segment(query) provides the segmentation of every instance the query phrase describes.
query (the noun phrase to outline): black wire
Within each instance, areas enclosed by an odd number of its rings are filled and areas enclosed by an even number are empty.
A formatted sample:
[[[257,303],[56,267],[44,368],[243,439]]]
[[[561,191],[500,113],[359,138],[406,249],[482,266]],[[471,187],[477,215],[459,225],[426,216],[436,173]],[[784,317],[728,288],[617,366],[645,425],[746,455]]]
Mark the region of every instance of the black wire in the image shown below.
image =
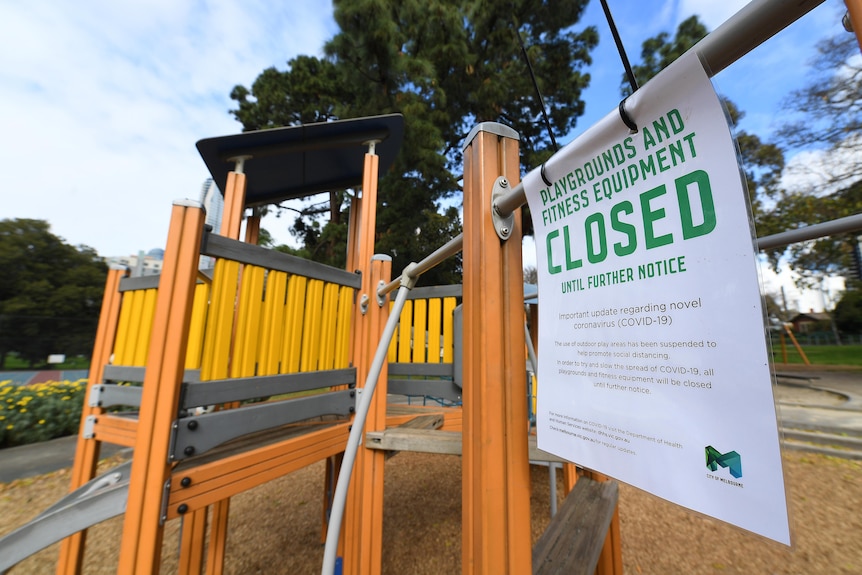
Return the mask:
[[[633,93],[638,90],[638,85],[621,40],[606,0],[600,0],[614,40],[622,61],[628,79]]]
[[[515,25],[515,33],[518,39],[523,56],[528,68],[541,109],[542,115],[555,153],[559,149],[553,133],[552,129],[546,110],[545,104],[537,82],[533,67],[518,29],[517,23],[513,16],[513,22]]]

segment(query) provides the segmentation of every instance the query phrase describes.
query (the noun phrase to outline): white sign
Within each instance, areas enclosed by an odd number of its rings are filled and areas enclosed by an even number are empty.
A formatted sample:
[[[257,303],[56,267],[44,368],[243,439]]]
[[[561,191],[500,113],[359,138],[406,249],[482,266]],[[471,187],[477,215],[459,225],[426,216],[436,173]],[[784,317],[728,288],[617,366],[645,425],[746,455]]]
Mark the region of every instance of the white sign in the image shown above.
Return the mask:
[[[778,431],[755,256],[753,229],[735,147],[720,103],[696,55],[685,56],[628,99],[625,109],[639,130],[632,133],[616,110],[554,156],[541,172],[535,169],[524,180],[536,235],[539,288],[538,447],[687,507],[788,545],[790,540]]]

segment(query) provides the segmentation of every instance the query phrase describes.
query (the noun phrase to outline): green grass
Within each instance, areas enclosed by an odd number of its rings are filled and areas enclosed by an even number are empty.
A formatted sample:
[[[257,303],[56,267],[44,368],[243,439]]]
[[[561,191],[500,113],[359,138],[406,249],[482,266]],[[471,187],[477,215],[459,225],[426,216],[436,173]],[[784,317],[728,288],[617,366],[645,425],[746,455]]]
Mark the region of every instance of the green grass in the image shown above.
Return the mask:
[[[88,369],[90,361],[88,357],[79,356],[77,357],[68,356],[65,362],[58,364],[37,364],[31,367],[29,363],[17,357],[13,354],[9,354],[6,358],[4,365],[0,371],[11,371],[22,370],[26,371],[43,370],[71,370]]]
[[[862,346],[858,345],[803,345],[801,347],[811,364],[828,366],[835,365],[858,366],[862,367]],[[794,364],[803,364],[804,362],[792,343],[786,342],[787,363]],[[773,358],[776,363],[785,363],[780,344],[774,344],[773,349]]]

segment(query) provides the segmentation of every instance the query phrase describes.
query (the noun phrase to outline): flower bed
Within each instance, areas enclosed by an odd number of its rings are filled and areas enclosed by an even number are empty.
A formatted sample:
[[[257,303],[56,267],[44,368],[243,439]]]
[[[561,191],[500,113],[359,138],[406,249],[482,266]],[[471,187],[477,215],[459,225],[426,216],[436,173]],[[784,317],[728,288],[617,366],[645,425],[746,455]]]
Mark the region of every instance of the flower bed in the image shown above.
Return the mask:
[[[86,380],[82,379],[77,381],[63,381],[47,382],[29,385],[18,385],[8,381],[0,381],[0,448],[22,445],[74,434],[78,432],[82,406],[86,389]]]

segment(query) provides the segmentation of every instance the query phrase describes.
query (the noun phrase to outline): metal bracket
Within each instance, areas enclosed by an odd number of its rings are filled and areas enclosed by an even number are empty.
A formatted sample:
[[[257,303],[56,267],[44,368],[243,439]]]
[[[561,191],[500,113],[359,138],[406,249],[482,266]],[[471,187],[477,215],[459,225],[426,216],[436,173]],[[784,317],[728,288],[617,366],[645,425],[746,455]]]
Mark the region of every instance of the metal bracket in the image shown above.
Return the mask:
[[[367,314],[370,299],[367,294],[362,294],[360,301],[360,306],[361,314],[363,315]]]
[[[104,385],[96,385],[92,386],[88,400],[88,407],[99,407],[101,395],[104,390]]]
[[[509,192],[509,183],[506,177],[501,176],[496,179],[493,188],[491,199],[491,213],[494,226],[498,237],[502,240],[508,240],[514,227],[514,212],[505,217],[500,214],[496,207],[497,199]]]
[[[170,477],[165,483],[163,490],[159,523],[160,523],[160,527],[164,525],[167,519],[167,513],[169,501],[171,482]]]
[[[83,435],[84,439],[93,439],[95,435],[94,428],[97,421],[97,416],[91,415],[86,417],[84,425]]]
[[[385,295],[380,295],[380,290],[386,286],[386,282],[381,279],[378,283],[377,289],[376,291],[377,295],[376,297],[378,306],[382,308],[385,304],[387,299]]]
[[[175,462],[175,449],[178,437],[178,430],[179,422],[175,419],[172,424],[171,429],[169,444],[168,461],[169,464]]]

